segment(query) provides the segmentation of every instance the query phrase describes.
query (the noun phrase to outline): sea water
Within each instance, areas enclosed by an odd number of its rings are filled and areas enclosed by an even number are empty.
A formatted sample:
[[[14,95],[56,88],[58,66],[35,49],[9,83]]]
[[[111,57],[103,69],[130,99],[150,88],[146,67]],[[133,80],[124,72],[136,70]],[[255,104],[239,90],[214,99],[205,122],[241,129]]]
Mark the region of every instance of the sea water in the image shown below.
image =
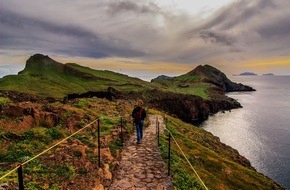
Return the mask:
[[[230,112],[220,113],[210,116],[208,120],[201,124],[201,127],[219,137],[222,142],[238,150],[240,154],[249,159],[252,165],[260,172],[270,177],[275,180],[284,187],[290,189],[290,76],[234,76],[230,79],[235,82],[239,82],[252,87],[258,91],[252,92],[239,92],[227,94],[228,96],[238,100],[244,108],[231,110]]]

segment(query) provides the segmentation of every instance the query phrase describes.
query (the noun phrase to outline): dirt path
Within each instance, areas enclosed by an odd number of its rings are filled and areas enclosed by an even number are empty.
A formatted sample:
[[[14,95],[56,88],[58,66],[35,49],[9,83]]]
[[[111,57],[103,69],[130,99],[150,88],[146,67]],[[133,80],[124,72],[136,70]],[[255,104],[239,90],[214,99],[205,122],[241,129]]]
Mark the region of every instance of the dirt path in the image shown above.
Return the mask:
[[[149,115],[149,127],[145,129],[142,140],[141,144],[136,144],[136,135],[131,136],[130,140],[125,145],[122,154],[122,159],[120,162],[120,166],[115,176],[112,184],[109,189],[112,190],[154,190],[161,190],[165,189],[169,190],[173,189],[173,186],[170,177],[167,176],[167,170],[163,161],[157,144],[156,137],[156,118],[157,116],[160,123],[160,130],[163,131],[164,130],[163,119],[161,116]]]

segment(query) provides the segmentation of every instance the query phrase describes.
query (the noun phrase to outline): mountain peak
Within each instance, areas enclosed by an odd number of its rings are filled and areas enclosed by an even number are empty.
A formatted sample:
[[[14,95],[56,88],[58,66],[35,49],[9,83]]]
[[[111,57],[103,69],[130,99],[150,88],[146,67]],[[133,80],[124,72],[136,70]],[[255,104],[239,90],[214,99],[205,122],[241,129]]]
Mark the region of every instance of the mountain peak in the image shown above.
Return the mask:
[[[19,72],[19,74],[30,73],[40,73],[45,70],[52,68],[58,70],[62,70],[64,66],[63,64],[56,61],[50,58],[49,56],[41,54],[34,54],[26,61],[26,65],[23,71]]]
[[[60,63],[59,63],[52,59],[47,55],[40,54],[36,54],[32,56],[27,60],[26,65],[26,66],[32,64],[43,65],[56,64],[54,63],[62,64]]]
[[[209,83],[221,88],[226,92],[239,91],[253,91],[254,89],[248,86],[247,86],[240,84],[235,83],[228,79],[226,75],[221,71],[214,67],[210,65],[199,65],[194,69],[186,74],[181,77],[183,78],[178,77],[176,79],[180,78],[182,81],[184,83],[192,81],[195,82]]]

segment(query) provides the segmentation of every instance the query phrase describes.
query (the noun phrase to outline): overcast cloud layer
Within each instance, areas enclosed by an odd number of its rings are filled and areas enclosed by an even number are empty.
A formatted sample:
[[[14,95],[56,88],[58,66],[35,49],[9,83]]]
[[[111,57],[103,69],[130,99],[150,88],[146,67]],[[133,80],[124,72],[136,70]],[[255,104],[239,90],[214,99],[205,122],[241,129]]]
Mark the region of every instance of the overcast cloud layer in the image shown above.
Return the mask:
[[[7,51],[39,52],[41,53],[96,58],[113,57],[136,58],[143,59],[149,62],[159,61],[194,64],[209,63],[223,66],[253,59],[262,59],[274,57],[290,57],[290,1],[284,0],[238,0],[228,6],[223,8],[205,20],[194,18],[188,14],[161,7],[157,1],[113,0],[88,0],[84,1],[78,0],[65,0],[61,1],[55,0],[48,1],[42,0],[0,0],[0,57],[4,57]]]

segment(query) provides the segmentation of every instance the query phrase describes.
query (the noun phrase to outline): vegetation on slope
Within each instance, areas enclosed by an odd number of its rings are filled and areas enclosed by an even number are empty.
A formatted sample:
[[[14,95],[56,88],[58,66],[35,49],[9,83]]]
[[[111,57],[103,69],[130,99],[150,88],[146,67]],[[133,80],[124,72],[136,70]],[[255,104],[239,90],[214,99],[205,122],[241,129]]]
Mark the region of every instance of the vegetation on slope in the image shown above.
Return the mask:
[[[101,120],[102,171],[97,166],[98,162],[96,132],[96,127],[89,128],[52,150],[26,165],[24,168],[25,188],[30,189],[72,189],[80,187],[90,189],[101,183],[105,186],[109,185],[111,180],[110,175],[104,175],[104,172],[112,172],[120,156],[121,145],[119,136],[120,116],[123,115],[127,133],[133,132],[129,116],[133,106],[133,102],[121,100],[113,101],[95,98],[73,99],[65,104],[58,102],[51,103],[45,102],[10,102],[2,106],[2,113],[0,119],[0,176],[20,163],[25,161],[38,153],[84,126],[99,116]],[[282,189],[279,185],[263,175],[255,171],[250,165],[247,159],[239,155],[237,151],[221,143],[218,138],[203,130],[172,117],[166,116],[168,120],[167,125],[177,141],[209,189]],[[202,189],[202,187],[174,143],[172,143],[172,170],[173,183],[177,189]],[[164,133],[161,137],[161,149],[165,162],[167,155],[167,138]],[[9,180],[9,185],[16,185],[17,177],[16,173],[0,182],[0,184]],[[151,112],[155,114],[159,112],[155,111]]]
[[[110,176],[116,165],[119,158],[122,145],[120,138],[120,116],[123,116],[124,132],[124,140],[132,131],[132,127],[130,113],[133,106],[132,102],[124,101],[111,102],[105,99],[91,98],[84,99],[76,99],[65,104],[58,102],[51,103],[43,102],[11,102],[2,107],[0,121],[0,177],[15,167],[36,155],[57,142],[83,127],[87,124],[99,117],[101,126],[101,163],[102,169],[98,168],[97,135],[97,125],[89,127],[80,133],[24,166],[24,181],[26,189],[79,189],[79,187],[86,189],[92,189],[98,184],[109,185],[111,180]],[[17,187],[17,172],[0,181],[0,184],[7,182],[12,189]],[[105,172],[107,177],[103,177]]]
[[[166,116],[168,120],[167,123],[167,127],[171,132],[183,151],[206,185],[210,189],[221,190],[244,189],[242,190],[255,189],[259,190],[272,189],[284,189],[272,180],[262,174],[255,171],[255,169],[250,166],[248,161],[243,157],[239,155],[237,151],[226,145],[220,142],[218,138],[214,136],[210,133],[174,118],[169,116]],[[171,171],[174,185],[178,189],[204,189],[200,182],[195,175],[174,142],[173,140],[171,144],[172,163],[172,167]],[[160,148],[163,158],[167,163],[168,148],[167,135],[166,131],[161,137],[161,144]]]
[[[11,75],[3,77],[0,81],[0,90],[12,90],[37,95],[44,97],[51,97],[62,98],[68,94],[73,93],[83,93],[89,91],[106,91],[108,87],[112,87],[120,91],[130,91],[143,90],[157,88],[157,84],[154,85],[136,78],[129,77],[129,76],[109,71],[105,71],[95,70],[72,63],[64,64],[57,62],[46,56],[36,54],[28,59],[24,70],[17,75]]]

